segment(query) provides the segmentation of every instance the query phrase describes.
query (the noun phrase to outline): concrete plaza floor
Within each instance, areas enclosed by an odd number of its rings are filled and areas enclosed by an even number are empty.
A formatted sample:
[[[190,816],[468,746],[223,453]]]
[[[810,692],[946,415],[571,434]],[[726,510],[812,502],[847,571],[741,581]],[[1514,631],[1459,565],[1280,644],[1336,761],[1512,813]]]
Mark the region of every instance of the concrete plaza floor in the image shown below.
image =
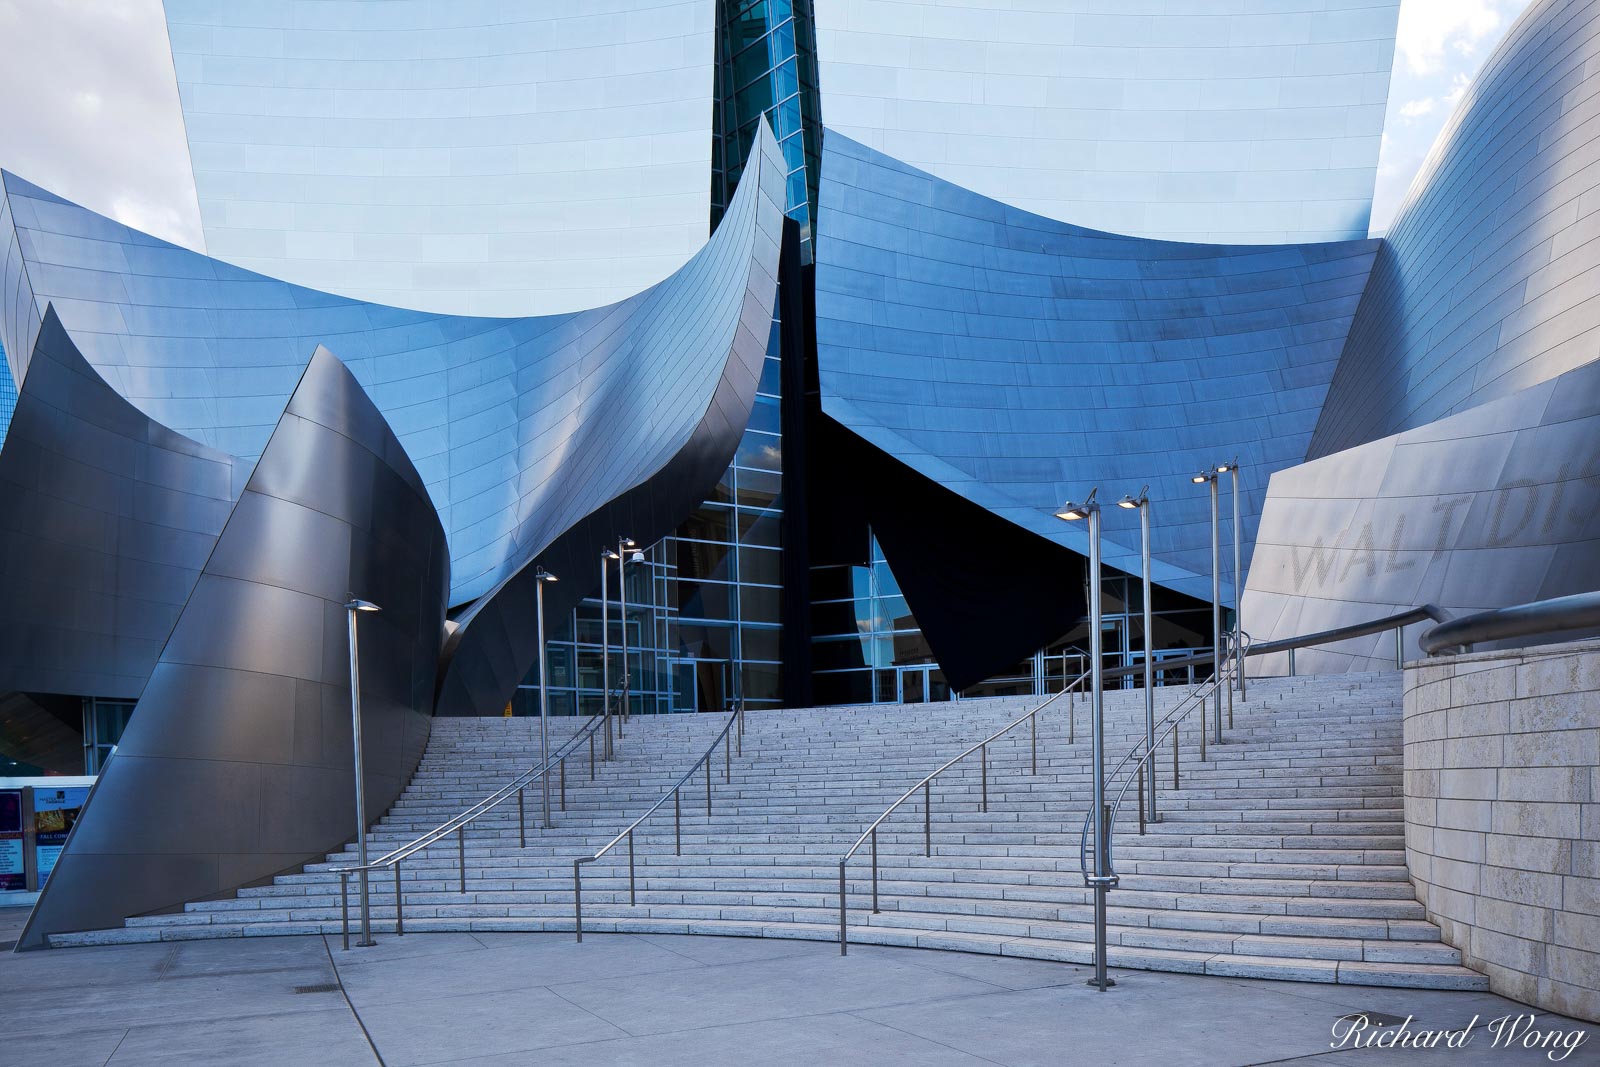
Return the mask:
[[[949,952],[857,946],[842,960],[830,943],[660,935],[592,935],[580,946],[567,934],[449,934],[384,936],[377,947],[340,952],[337,939],[315,936],[172,942],[0,955],[0,1062],[7,1065],[266,1064],[752,1064],[983,1064],[1228,1065],[1269,1063],[1324,1067],[1418,1062],[1464,1066],[1551,1063],[1547,1050],[1491,1047],[1490,1021],[1528,1009],[1489,994],[1398,990],[1117,971],[1118,988],[1102,994],[1086,986],[1083,967]],[[1362,1010],[1414,1017],[1410,1030],[1458,1030],[1480,1016],[1470,1041],[1462,1049],[1330,1049],[1336,1019]],[[1541,1014],[1536,1028],[1584,1032],[1588,1039],[1558,1063],[1600,1063],[1600,1028]],[[0,908],[0,943],[15,938],[26,912]]]

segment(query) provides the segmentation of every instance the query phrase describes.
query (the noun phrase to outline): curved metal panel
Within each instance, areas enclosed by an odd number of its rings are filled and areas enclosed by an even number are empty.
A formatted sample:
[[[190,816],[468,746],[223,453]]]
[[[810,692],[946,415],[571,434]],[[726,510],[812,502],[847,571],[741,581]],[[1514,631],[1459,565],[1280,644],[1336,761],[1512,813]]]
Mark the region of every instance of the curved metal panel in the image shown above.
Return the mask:
[[[1379,242],[1370,241],[1278,246],[1193,245],[1129,238],[1050,221],[950,184],[830,131],[825,138],[817,262],[817,346],[823,412],[916,472],[1051,542],[1087,554],[1084,532],[1051,516],[1062,500],[1097,486],[1112,499],[1148,483],[1157,506],[1153,550],[1156,582],[1209,599],[1209,510],[1206,493],[1188,480],[1198,468],[1238,458],[1243,465],[1245,541],[1252,538],[1269,474],[1301,460]],[[1105,562],[1133,574],[1139,570],[1138,522],[1111,521],[1106,531]]]
[[[1294,467],[1273,475],[1244,600],[1245,625],[1259,641],[1336,627],[1430,602],[1455,615],[1600,589],[1600,362],[1594,363],[1454,416]],[[1396,661],[1393,640],[1386,634],[1298,652],[1296,668],[1311,673],[1386,669]],[[1287,673],[1287,659],[1282,654],[1252,661],[1252,668],[1266,674]],[[1408,631],[1404,654],[1415,657],[1420,625]]]
[[[1468,89],[1417,177],[1391,228],[1351,332],[1308,453],[1313,459],[1415,427],[1543,382],[1594,359],[1600,340],[1600,299],[1594,281],[1600,261],[1593,209],[1600,181],[1600,7],[1585,0],[1537,0],[1517,21]]]
[[[621,530],[647,545],[668,534],[705,498],[732,461],[749,419],[767,348],[776,297],[776,258],[782,239],[785,170],[776,142],[764,133],[759,156],[748,162],[733,205],[757,228],[755,247],[773,258],[751,263],[745,282],[740,317],[715,392],[687,442],[643,482],[593,510],[565,530],[538,553],[539,562],[553,573],[570,578],[546,589],[546,609],[552,619],[591,593],[595,546],[610,543]],[[437,708],[439,715],[498,715],[538,656],[532,563],[508,577],[456,619],[462,625],[452,638]],[[603,451],[607,446],[598,440],[589,447]],[[594,428],[604,436],[608,427]]]
[[[94,788],[20,940],[20,948],[39,946],[49,933],[109,926],[130,916],[230,889],[320,855],[350,838],[354,830],[348,646],[344,605],[351,594],[380,604],[382,612],[361,618],[362,721],[367,795],[376,812],[388,808],[414,769],[426,742],[448,589],[445,537],[419,477],[376,408],[340,361],[319,347],[231,514],[150,677],[126,732]]]
[[[1294,242],[1366,238],[1393,59],[1399,0],[1048,0],[815,0],[822,116],[827,126],[975,192],[1056,219],[1144,237],[1215,242]]]
[[[226,521],[244,474],[231,457],[200,445],[157,424],[119,396],[80,355],[52,308],[46,308],[0,462],[0,690],[134,698],[140,694]]]
[[[207,249],[218,258],[299,283],[367,300],[460,314],[511,315],[559,313],[618,300],[666,277],[691,257],[705,241],[710,207],[714,17],[710,0],[630,0],[626,3],[538,4],[507,0],[460,4],[418,0],[336,0],[251,4],[228,0],[170,0],[165,10]]]
[[[394,431],[434,499],[450,539],[453,573],[452,604],[466,604],[505,581],[595,508],[639,486],[691,443],[716,395],[754,292],[770,313],[777,267],[783,197],[772,198],[769,180],[744,182],[710,242],[668,279],[620,303],[572,314],[520,319],[460,318],[368,304],[276,281],[140,234],[5,174],[3,180],[11,232],[0,237],[17,243],[28,287],[0,305],[6,340],[28,333],[36,307],[49,300],[84,356],[115,390],[152,419],[202,443],[248,459],[259,454],[316,343],[335,345]],[[763,130],[758,147],[762,168],[783,169],[769,130]]]

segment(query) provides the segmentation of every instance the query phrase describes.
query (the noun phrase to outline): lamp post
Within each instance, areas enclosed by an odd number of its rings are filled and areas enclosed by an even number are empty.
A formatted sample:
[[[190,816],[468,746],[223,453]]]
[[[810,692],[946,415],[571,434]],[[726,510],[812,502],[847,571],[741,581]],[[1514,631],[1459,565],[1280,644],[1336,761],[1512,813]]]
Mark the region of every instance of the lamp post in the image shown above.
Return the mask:
[[[1155,742],[1153,684],[1153,624],[1150,534],[1150,502],[1148,496],[1148,485],[1144,485],[1137,496],[1126,496],[1117,502],[1119,507],[1138,510],[1140,515],[1144,654],[1143,680],[1145,691],[1146,733],[1147,789],[1147,794],[1143,801],[1146,805],[1146,819],[1151,822],[1157,821],[1155,771],[1153,756]]]
[[[1102,640],[1102,594],[1100,550],[1101,520],[1100,506],[1095,502],[1096,488],[1082,504],[1067,502],[1055,513],[1058,518],[1068,521],[1088,520],[1090,571],[1089,594],[1090,619],[1092,778],[1092,816],[1094,851],[1094,874],[1086,878],[1094,891],[1095,976],[1087,982],[1102,992],[1116,983],[1106,975],[1107,893],[1117,880],[1110,872],[1110,832],[1105,801]]]
[[[610,696],[609,607],[608,577],[609,573],[608,561],[621,558],[618,551],[604,547],[600,553],[602,617],[602,712],[604,719],[603,729],[605,735],[603,749],[604,760],[613,760],[613,733]]]
[[[627,723],[630,717],[630,687],[631,679],[626,616],[627,604],[625,582],[625,563],[643,563],[645,558],[632,539],[627,537],[619,537],[615,557],[617,561],[619,590],[619,616],[622,634],[622,678],[623,682],[622,705],[622,722]]]
[[[549,775],[548,720],[548,662],[544,618],[544,588],[546,584],[559,580],[541,566],[536,569],[536,581],[537,637],[539,648],[539,707],[540,719],[541,783],[543,826],[547,829],[552,826]]]
[[[1220,599],[1220,544],[1218,502],[1218,471],[1214,468],[1197,474],[1191,479],[1194,484],[1207,484],[1209,488],[1211,527],[1213,656],[1213,679],[1219,682],[1222,669]],[[1221,685],[1213,684],[1215,743],[1222,743]],[[1201,759],[1205,758],[1205,731],[1202,726],[1201,737],[1202,746]]]
[[[353,752],[358,849],[360,928],[358,947],[371,947],[376,943],[371,937],[367,839],[367,823],[365,803],[363,748],[361,724],[357,614],[377,612],[381,610],[376,604],[352,596],[345,606],[347,613],[351,700]]]
[[[1232,463],[1218,466],[1218,473],[1231,473],[1231,492],[1233,511],[1233,567],[1232,588],[1235,607],[1235,624],[1233,630],[1233,644],[1235,655],[1239,658],[1235,682],[1242,701],[1246,698],[1242,638],[1242,605],[1240,585],[1242,565],[1241,546],[1241,514],[1239,464],[1236,457]],[[1232,714],[1230,701],[1230,728]]]

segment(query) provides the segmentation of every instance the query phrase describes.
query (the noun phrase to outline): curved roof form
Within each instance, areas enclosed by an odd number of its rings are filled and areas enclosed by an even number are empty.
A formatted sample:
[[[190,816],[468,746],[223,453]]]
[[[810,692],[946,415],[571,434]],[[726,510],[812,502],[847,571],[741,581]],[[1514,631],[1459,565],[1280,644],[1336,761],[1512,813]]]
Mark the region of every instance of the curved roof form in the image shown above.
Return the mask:
[[[829,127],[978,193],[1055,219],[1143,237],[1214,242],[1298,242],[1366,238],[1394,52],[1399,0],[1034,0],[815,0],[822,120]]]
[[[765,344],[773,304],[782,227],[782,160],[765,129],[745,179],[712,239],[671,277],[619,303],[570,314],[514,319],[451,316],[378,305],[295,286],[162,242],[88,211],[6,173],[0,205],[0,336],[14,375],[23,386],[44,308],[52,305],[85,359],[119,394],[156,422],[213,449],[251,461],[258,457],[317,344],[335,349],[373,400],[422,477],[448,534],[452,563],[451,604],[470,602],[504,581],[587,514],[645,482],[690,444],[715,400],[736,347]]]
[[[207,250],[226,261],[319,289],[367,300],[449,313],[504,316],[565,312],[617,301],[667,277],[699,251],[709,228],[715,6],[708,0],[585,0],[583,4],[337,0],[167,0],[165,11]]]
[[[906,466],[988,510],[1059,545],[1086,553],[1085,533],[1052,517],[1056,506],[1097,486],[1109,501],[1148,483],[1154,504],[1154,576],[1163,586],[1210,598],[1209,509],[1205,490],[1189,483],[1195,470],[1237,458],[1242,463],[1245,541],[1252,537],[1270,473],[1301,461],[1379,243],[1375,240],[1279,246],[1193,245],[1126,237],[1056,222],[965,190],[830,131],[824,145],[816,284],[818,358],[823,412]],[[1107,564],[1137,573],[1139,527],[1112,519],[1105,530]]]
[[[1391,228],[1350,335],[1309,454],[1318,457],[1394,434],[1515,393],[1593,360],[1600,349],[1600,241],[1596,241],[1600,146],[1600,6],[1580,0],[1536,0],[1516,22],[1468,89],[1417,176]]]

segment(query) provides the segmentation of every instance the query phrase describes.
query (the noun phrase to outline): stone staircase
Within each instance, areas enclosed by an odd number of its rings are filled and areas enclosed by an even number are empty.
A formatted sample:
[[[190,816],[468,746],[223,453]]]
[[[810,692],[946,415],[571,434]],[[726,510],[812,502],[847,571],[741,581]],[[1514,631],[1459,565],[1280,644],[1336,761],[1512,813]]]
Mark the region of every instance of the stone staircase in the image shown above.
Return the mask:
[[[1312,981],[1461,989],[1488,988],[1424,917],[1403,865],[1400,675],[1392,673],[1254,681],[1226,741],[1198,762],[1196,723],[1182,728],[1181,788],[1172,790],[1170,745],[1161,753],[1160,820],[1139,836],[1133,794],[1118,819],[1114,855],[1121,882],[1110,898],[1108,963],[1120,967]],[[658,811],[636,839],[639,904],[629,906],[626,846],[584,869],[584,930],[835,939],[838,935],[838,858],[872,818],[933,767],[1027,710],[1038,698],[1010,697],[936,704],[752,712],[727,784],[721,750],[712,761],[712,812],[706,815],[704,778],[697,773],[683,792],[683,855],[674,855],[672,804]],[[1090,792],[1087,702],[1076,703],[1077,742],[1068,745],[1068,706],[1063,699],[1039,717],[1039,775],[1031,775],[1026,725],[990,747],[988,812],[979,811],[979,764],[971,758],[934,782],[932,857],[924,855],[922,802],[910,801],[879,831],[879,913],[871,914],[867,849],[848,868],[850,941],[971,951],[1090,963],[1092,902],[1079,871],[1080,831]],[[612,763],[600,763],[591,782],[585,754],[569,765],[565,807],[552,830],[538,830],[538,792],[528,792],[528,845],[519,847],[514,803],[471,826],[466,839],[466,893],[459,892],[456,842],[444,840],[402,867],[406,931],[572,930],[572,859],[592,852],[657,799],[705,750],[727,719],[723,715],[635,718]],[[368,839],[377,856],[458,813],[536,760],[537,722],[529,719],[439,720],[414,780]],[[123,929],[52,936],[55,945],[339,931],[338,879],[326,868],[355,861],[350,848],[302,871],[170,914],[131,918]],[[1134,689],[1107,694],[1108,763],[1121,759],[1142,733],[1143,695]],[[393,880],[383,873],[371,884],[375,930],[394,930]],[[1157,692],[1158,715],[1186,692],[1173,687]],[[552,743],[572,734],[575,722],[557,720]]]

